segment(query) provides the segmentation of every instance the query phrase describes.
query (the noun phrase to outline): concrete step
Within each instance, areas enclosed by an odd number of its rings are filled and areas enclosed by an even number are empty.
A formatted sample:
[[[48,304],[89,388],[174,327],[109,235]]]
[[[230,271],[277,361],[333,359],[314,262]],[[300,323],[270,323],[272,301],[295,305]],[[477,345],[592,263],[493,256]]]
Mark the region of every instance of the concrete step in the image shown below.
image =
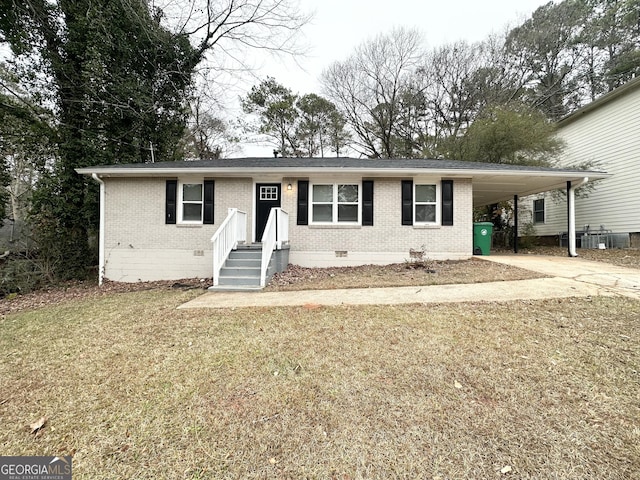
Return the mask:
[[[249,285],[219,285],[217,286],[211,286],[207,289],[210,291],[216,291],[237,292],[259,292],[263,288],[258,285],[253,286]]]
[[[230,253],[228,258],[237,259],[256,259],[260,260],[262,256],[262,250],[250,249],[243,249],[239,250],[232,250]]]
[[[260,268],[261,264],[261,259],[247,258],[228,258],[225,263],[224,267],[241,267]]]
[[[226,265],[220,269],[220,277],[233,277],[237,276],[242,277],[259,277],[261,273],[260,264],[256,267],[248,266],[230,266]]]
[[[241,276],[219,276],[219,285],[224,286],[232,286],[243,287],[247,286],[260,287],[260,280],[259,276],[255,277]]]

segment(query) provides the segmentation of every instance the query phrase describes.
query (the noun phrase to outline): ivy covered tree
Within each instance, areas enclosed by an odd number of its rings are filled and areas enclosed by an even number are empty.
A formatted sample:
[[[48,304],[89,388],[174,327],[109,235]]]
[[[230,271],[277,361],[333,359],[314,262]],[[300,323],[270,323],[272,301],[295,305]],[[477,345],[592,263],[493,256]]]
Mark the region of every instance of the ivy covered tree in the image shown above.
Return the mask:
[[[20,2],[3,0],[0,30],[10,45],[21,67],[32,78],[31,89],[50,93],[57,117],[58,157],[52,169],[42,176],[33,198],[33,222],[43,253],[51,257],[62,279],[83,276],[85,267],[92,264],[93,252],[89,245],[88,227],[97,225],[97,197],[95,185],[80,177],[74,169],[90,165],[147,161],[150,157],[150,143],[162,159],[177,159],[179,154],[173,149],[184,130],[185,114],[182,102],[191,83],[191,73],[198,60],[197,53],[186,37],[173,35],[161,26],[144,1],[61,1],[54,3],[43,0]]]
[[[24,87],[39,98],[40,103],[53,105],[56,129],[56,157],[52,167],[41,176],[32,204],[33,224],[39,236],[41,251],[56,267],[56,275],[61,279],[82,277],[93,263],[95,251],[89,244],[91,230],[97,227],[97,187],[94,182],[78,175],[75,168],[93,165],[150,161],[152,148],[156,159],[177,160],[182,158],[180,147],[188,113],[187,104],[197,66],[219,45],[233,43],[250,47],[287,49],[296,32],[308,19],[298,14],[287,0],[261,0],[257,3],[241,0],[226,3],[212,0],[199,0],[192,16],[170,30],[163,11],[147,0],[0,0],[0,41],[10,45],[14,65]]]

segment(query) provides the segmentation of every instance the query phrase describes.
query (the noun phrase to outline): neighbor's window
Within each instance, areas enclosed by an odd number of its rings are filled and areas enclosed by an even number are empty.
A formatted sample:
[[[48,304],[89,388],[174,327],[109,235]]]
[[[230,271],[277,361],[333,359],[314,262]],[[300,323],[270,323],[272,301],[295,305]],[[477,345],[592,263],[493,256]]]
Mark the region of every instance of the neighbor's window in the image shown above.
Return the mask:
[[[437,184],[416,184],[414,194],[414,218],[415,223],[424,223],[422,224],[435,223],[438,221],[437,216],[438,209],[437,208]]]
[[[312,213],[312,223],[348,223],[355,224],[359,223],[359,184],[313,184],[312,189],[311,207]]]
[[[533,217],[534,223],[545,223],[545,204],[544,199],[538,199],[534,200],[533,213]]]
[[[180,195],[181,203],[180,213],[181,213],[180,221],[186,223],[202,223],[203,203],[203,183],[185,183],[181,185]]]

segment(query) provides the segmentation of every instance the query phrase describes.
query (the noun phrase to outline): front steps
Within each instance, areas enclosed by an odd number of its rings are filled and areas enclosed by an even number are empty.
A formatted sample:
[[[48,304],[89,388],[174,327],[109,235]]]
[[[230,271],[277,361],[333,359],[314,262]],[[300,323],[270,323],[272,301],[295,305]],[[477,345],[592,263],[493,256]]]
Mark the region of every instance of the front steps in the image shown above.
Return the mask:
[[[239,245],[237,249],[231,251],[223,267],[221,268],[219,276],[219,285],[209,288],[212,290],[257,290],[261,289],[260,282],[262,251],[262,244],[246,244],[244,245]]]
[[[218,280],[218,285],[209,287],[209,290],[217,291],[221,290],[228,291],[258,291],[262,289],[260,285],[260,280],[262,253],[262,244],[257,243],[253,244],[244,244],[238,245],[237,249],[231,251],[223,267],[221,268]],[[285,245],[280,249],[274,251],[271,257],[267,271],[267,283],[274,273],[284,271],[288,265],[289,251],[289,246]]]

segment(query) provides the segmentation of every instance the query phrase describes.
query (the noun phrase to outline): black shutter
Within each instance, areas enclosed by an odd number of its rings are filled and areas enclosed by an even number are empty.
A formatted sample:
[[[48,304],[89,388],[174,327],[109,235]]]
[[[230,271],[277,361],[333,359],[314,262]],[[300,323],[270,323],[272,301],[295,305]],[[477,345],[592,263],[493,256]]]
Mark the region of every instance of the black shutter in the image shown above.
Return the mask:
[[[177,180],[166,180],[166,202],[165,209],[166,213],[165,218],[165,224],[176,224],[177,193]]]
[[[204,201],[203,224],[214,224],[214,180],[204,180]]]
[[[309,197],[309,182],[305,180],[299,180],[298,183],[298,190],[297,213],[297,225],[308,225]]]
[[[453,180],[443,180],[441,183],[441,209],[442,207],[441,216],[441,224],[444,226],[449,226],[453,225]]]
[[[401,182],[402,204],[402,225],[413,225],[413,180],[404,180]]]
[[[362,181],[362,226],[373,226],[373,212],[374,214],[373,200],[374,190],[373,185],[373,181],[369,180],[370,181]]]

